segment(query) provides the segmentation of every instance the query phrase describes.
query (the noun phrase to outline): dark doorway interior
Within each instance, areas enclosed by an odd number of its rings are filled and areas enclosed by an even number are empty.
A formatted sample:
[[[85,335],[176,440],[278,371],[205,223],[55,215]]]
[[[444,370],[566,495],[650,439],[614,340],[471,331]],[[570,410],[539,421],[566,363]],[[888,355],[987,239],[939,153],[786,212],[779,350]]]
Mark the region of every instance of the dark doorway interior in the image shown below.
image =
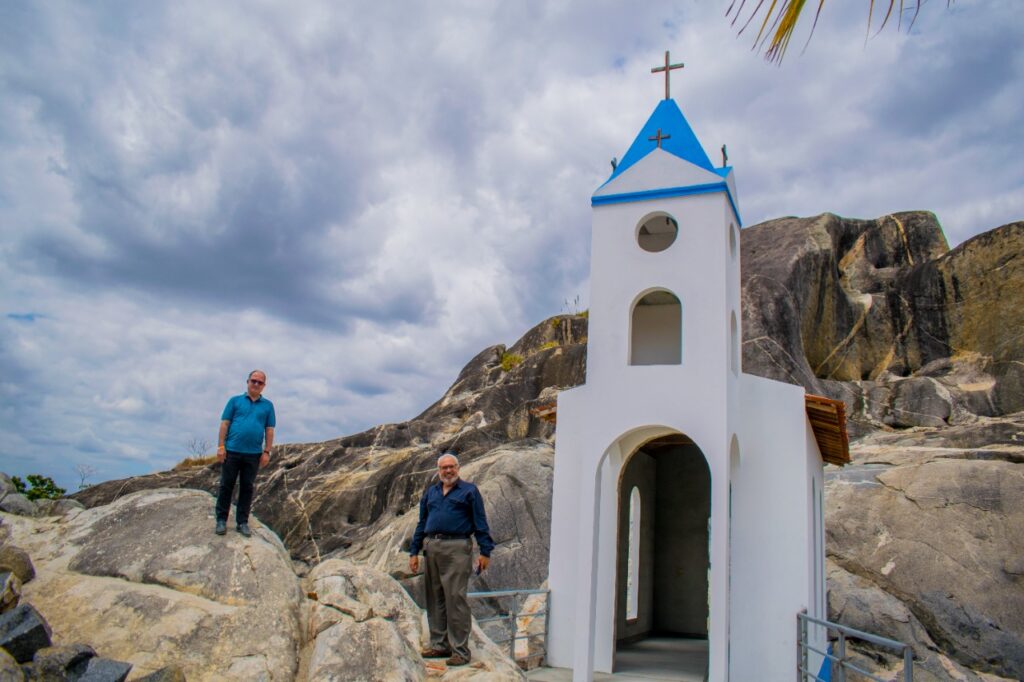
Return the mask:
[[[648,442],[629,459],[620,478],[619,495],[619,529],[616,600],[616,650],[635,652],[637,643],[650,638],[683,638],[706,641],[708,636],[708,592],[710,493],[710,472],[701,450],[685,436],[678,434]]]

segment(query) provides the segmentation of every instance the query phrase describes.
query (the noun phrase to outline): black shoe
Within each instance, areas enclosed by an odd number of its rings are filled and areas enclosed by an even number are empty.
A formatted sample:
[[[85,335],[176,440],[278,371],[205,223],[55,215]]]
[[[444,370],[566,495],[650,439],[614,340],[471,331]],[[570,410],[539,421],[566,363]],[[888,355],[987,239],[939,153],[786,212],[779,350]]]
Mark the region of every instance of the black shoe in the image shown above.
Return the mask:
[[[454,654],[454,655],[447,659],[446,662],[447,666],[453,667],[466,665],[470,663],[470,659],[462,656],[458,654]]]
[[[215,534],[220,535],[224,535],[226,532],[226,521],[217,520],[215,528]]]
[[[421,654],[423,658],[445,658],[451,656],[452,653],[450,649],[438,648],[429,648],[421,650]]]
[[[247,523],[241,523],[237,525],[236,530],[242,535],[247,538],[251,537],[251,532],[249,527]]]

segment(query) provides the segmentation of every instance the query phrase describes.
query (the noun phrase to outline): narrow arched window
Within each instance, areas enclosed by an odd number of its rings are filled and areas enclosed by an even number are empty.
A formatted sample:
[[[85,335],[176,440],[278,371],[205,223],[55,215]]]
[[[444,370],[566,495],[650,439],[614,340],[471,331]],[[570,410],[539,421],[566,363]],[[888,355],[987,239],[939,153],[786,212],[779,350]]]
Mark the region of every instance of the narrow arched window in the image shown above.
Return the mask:
[[[641,504],[639,488],[634,486],[630,494],[629,511],[628,546],[627,573],[627,620],[636,619],[638,615],[640,545]]]
[[[682,352],[682,308],[680,300],[672,292],[665,290],[655,290],[641,297],[634,306],[631,317],[630,365],[662,365],[681,364]]]
[[[731,311],[730,328],[730,368],[733,374],[738,374],[740,369],[739,336],[738,329],[737,318],[735,310]]]

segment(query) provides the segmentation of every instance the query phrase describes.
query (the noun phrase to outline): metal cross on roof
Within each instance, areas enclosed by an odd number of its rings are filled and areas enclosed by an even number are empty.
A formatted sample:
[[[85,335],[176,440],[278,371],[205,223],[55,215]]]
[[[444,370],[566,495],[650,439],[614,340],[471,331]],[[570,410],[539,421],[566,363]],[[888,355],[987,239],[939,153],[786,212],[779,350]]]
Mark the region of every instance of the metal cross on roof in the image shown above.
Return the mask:
[[[669,135],[663,135],[660,127],[657,131],[656,136],[652,136],[647,139],[650,141],[657,141],[657,147],[660,148],[661,146],[661,141],[666,139],[670,139],[672,137]]]
[[[652,74],[653,73],[665,72],[665,100],[670,99],[670,71],[676,69],[680,69],[684,67],[684,63],[674,64],[670,64],[670,55],[669,51],[665,51],[665,62],[664,66],[656,67],[651,69]]]

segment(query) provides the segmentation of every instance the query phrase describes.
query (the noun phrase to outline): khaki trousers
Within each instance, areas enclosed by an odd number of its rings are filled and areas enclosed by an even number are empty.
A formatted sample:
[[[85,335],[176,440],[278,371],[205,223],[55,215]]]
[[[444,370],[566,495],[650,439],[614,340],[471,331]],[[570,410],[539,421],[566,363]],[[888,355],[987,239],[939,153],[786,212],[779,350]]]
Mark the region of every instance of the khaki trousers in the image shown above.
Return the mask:
[[[468,582],[472,569],[472,539],[450,540],[427,538],[424,543],[425,565],[424,571],[428,620],[430,635],[430,648],[450,649],[454,653],[470,660],[469,638],[471,630],[471,613],[466,595]]]

